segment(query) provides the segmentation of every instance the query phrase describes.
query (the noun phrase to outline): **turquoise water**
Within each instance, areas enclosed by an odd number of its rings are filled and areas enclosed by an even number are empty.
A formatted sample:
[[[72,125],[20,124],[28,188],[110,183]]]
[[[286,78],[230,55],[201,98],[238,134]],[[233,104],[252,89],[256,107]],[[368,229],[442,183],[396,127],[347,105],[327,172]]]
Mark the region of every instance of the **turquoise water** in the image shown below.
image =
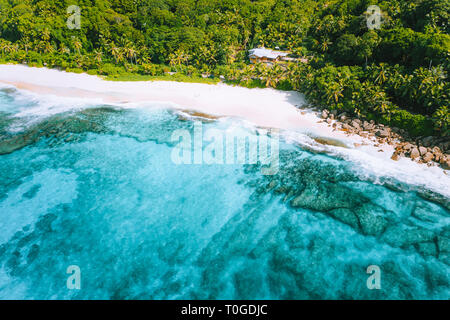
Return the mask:
[[[11,89],[1,89],[0,94],[0,299],[420,299],[448,299],[450,290],[449,199],[391,179],[381,180],[350,162],[306,150],[300,146],[280,141],[280,170],[276,176],[263,176],[258,165],[175,165],[171,159],[172,149],[171,135],[175,129],[193,130],[193,122],[179,117],[177,113],[162,109],[128,109],[94,104],[64,108],[69,102],[43,101]],[[365,270],[371,265],[378,265],[381,271],[381,290],[369,290],[366,283],[369,276]],[[72,265],[80,266],[81,290],[72,290],[67,288],[67,268]],[[204,128],[227,128],[229,122],[203,122]]]

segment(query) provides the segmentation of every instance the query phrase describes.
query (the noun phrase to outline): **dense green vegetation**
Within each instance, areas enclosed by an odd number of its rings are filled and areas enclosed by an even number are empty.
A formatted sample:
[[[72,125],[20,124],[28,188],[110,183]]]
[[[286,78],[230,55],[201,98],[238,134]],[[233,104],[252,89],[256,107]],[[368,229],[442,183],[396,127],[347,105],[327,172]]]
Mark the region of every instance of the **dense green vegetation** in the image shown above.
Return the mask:
[[[107,76],[111,79],[168,79],[168,72],[176,72],[175,80],[185,80],[214,82],[222,75],[227,82],[253,87],[269,86],[281,89],[302,91],[314,105],[348,112],[406,129],[413,135],[449,135],[450,123],[448,74],[450,69],[450,0],[390,0],[386,1],[362,0],[111,0],[0,0],[0,58],[3,62],[12,61]],[[272,68],[262,64],[251,65],[248,60],[248,50],[261,45],[272,48],[279,47],[307,59],[308,63],[297,62],[276,65]],[[382,9],[383,21],[380,29],[369,30],[366,21],[370,14],[366,9],[371,5],[377,5]],[[81,29],[67,28],[66,21],[70,15],[66,9],[74,3],[81,8]]]

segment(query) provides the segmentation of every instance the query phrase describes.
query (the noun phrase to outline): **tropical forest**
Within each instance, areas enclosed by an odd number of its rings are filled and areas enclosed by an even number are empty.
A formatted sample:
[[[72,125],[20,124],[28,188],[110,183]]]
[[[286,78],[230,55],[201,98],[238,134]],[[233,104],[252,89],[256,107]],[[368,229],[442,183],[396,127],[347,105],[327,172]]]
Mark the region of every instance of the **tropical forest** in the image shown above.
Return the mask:
[[[98,75],[110,80],[169,80],[212,83],[222,82],[248,87],[271,87],[282,90],[295,90],[304,94],[311,106],[344,112],[406,130],[412,136],[448,136],[450,127],[450,86],[448,79],[450,68],[450,0],[389,0],[385,1],[365,0],[103,0],[0,0],[0,62],[5,63],[16,63]],[[249,50],[262,47],[289,52],[292,60],[271,65],[249,61]],[[371,5],[380,8],[377,27],[370,27]],[[79,14],[79,26],[70,27],[70,17]]]

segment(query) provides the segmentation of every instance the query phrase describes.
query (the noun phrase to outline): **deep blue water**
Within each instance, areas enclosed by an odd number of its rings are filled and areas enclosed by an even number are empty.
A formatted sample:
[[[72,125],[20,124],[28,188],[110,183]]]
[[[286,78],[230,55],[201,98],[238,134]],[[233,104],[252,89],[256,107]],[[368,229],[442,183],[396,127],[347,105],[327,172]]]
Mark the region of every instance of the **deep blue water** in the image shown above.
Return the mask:
[[[42,102],[10,89],[2,89],[0,95],[0,299],[419,299],[448,299],[450,290],[450,238],[448,199],[433,195],[396,181],[375,181],[370,174],[360,175],[356,164],[302,148],[282,141],[280,147],[280,170],[276,176],[263,176],[258,165],[175,165],[170,157],[174,147],[170,137],[175,129],[193,130],[193,122],[181,118],[174,112],[162,109],[121,109],[116,107],[92,105],[59,112],[58,103],[46,101],[46,110],[57,110],[51,115],[25,111],[42,109]],[[369,276],[365,270],[371,265],[378,265],[381,271],[381,290],[369,290],[366,283]],[[81,271],[81,290],[72,290],[67,287],[67,267],[77,265]],[[224,128],[230,124],[222,122],[206,122],[204,128]]]

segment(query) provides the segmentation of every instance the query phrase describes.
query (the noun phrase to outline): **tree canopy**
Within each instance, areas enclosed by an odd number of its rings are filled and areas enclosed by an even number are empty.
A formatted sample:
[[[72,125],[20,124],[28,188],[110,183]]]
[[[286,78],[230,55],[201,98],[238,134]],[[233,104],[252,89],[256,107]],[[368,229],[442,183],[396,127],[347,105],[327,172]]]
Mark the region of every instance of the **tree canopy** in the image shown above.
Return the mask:
[[[2,61],[14,61],[110,76],[124,74],[156,76],[172,71],[191,77],[209,76],[214,77],[224,76],[228,82],[249,86],[271,86],[281,89],[294,89],[305,93],[312,103],[377,119],[407,129],[414,134],[434,134],[448,135],[450,126],[448,81],[450,49],[449,20],[450,0],[379,0],[98,0],[0,0],[0,52]],[[305,58],[309,63],[289,63],[272,67],[249,64],[248,49],[260,46],[290,51],[296,56]],[[381,28],[369,29],[367,23],[371,4],[381,7]],[[81,10],[81,28],[68,29],[67,20],[72,14],[66,10],[71,5],[77,5]]]

